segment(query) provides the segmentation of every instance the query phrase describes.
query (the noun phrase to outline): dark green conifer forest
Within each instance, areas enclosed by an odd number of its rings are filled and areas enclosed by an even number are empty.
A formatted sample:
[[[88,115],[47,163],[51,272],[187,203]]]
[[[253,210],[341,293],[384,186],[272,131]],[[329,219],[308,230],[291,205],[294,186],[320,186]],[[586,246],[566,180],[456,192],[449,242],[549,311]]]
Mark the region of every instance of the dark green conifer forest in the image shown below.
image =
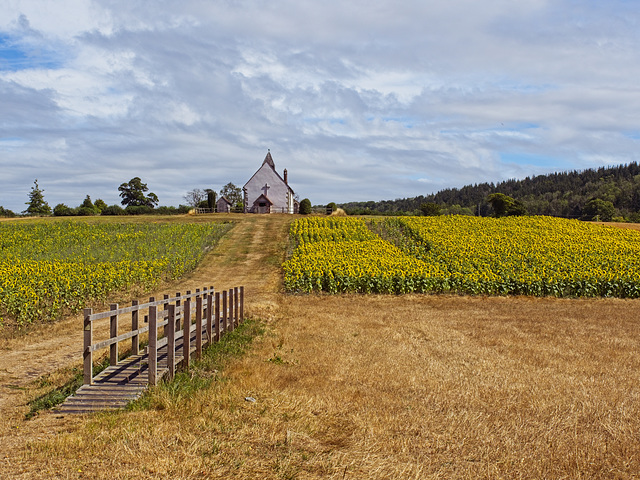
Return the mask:
[[[640,166],[635,162],[624,165],[579,171],[563,172],[530,177],[520,180],[513,179],[498,183],[483,183],[442,190],[434,194],[394,200],[344,203],[340,205],[349,214],[422,215],[421,205],[426,204],[439,204],[441,214],[459,214],[489,216],[495,214],[487,199],[490,194],[501,193],[521,203],[529,215],[544,215],[591,220],[640,222]]]

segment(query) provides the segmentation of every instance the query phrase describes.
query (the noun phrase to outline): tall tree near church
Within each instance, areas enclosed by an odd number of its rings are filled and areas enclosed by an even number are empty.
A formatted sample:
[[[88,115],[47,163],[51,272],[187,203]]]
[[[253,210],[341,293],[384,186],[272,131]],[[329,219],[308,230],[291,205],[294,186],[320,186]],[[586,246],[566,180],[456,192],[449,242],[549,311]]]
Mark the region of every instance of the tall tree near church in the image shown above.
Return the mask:
[[[29,195],[29,201],[25,203],[28,207],[25,212],[32,215],[47,215],[51,214],[51,208],[45,200],[43,194],[44,190],[39,188],[37,179],[35,179],[34,184]]]
[[[242,189],[234,184],[230,182],[222,188],[220,192],[220,196],[226,197],[229,202],[235,207],[243,204],[243,200]]]
[[[139,177],[134,177],[129,182],[121,184],[118,189],[122,198],[121,204],[132,207],[139,206],[147,206],[152,208],[157,205],[159,200],[155,193],[151,192],[145,196],[145,194],[149,189],[145,183],[143,183]]]

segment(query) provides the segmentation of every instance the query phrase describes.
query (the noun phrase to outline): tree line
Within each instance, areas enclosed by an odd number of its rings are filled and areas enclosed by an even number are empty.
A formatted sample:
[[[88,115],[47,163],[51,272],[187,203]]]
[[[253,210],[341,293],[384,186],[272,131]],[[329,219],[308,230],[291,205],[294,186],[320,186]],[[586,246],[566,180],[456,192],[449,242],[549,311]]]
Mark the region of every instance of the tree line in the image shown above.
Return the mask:
[[[44,197],[44,191],[38,184],[38,180],[34,180],[34,185],[28,195],[27,208],[21,214],[29,216],[45,216],[49,215],[60,216],[123,215],[159,214],[164,215],[189,213],[192,208],[208,208],[215,211],[217,198],[224,196],[232,204],[232,211],[244,212],[244,200],[241,188],[229,182],[220,190],[219,195],[214,189],[194,189],[190,191],[183,197],[188,204],[177,207],[169,206],[157,206],[159,202],[158,196],[149,190],[148,186],[138,177],[134,177],[128,182],[122,183],[118,188],[121,199],[121,205],[107,205],[101,198],[93,201],[88,194],[78,207],[71,207],[62,203],[58,204],[52,209]],[[311,202],[307,199],[303,199],[300,203],[300,213],[306,214],[311,213]],[[0,206],[0,217],[17,217],[16,213]]]
[[[498,183],[483,183],[442,190],[434,194],[394,200],[343,203],[339,205],[349,214],[415,215],[428,214],[458,214],[484,216],[497,215],[489,196],[500,193],[513,202],[512,214],[543,215],[590,220],[640,222],[640,166],[635,162],[624,165],[579,171],[564,172],[528,177],[522,180],[513,179]]]
[[[157,195],[149,190],[148,186],[138,177],[134,177],[128,182],[122,183],[118,188],[121,204],[108,205],[101,199],[92,201],[90,195],[86,195],[84,200],[78,207],[71,207],[63,203],[58,204],[52,208],[44,198],[44,189],[40,188],[37,178],[34,182],[34,186],[28,194],[27,208],[21,215],[34,216],[44,216],[48,215],[61,216],[123,215],[158,214],[169,214],[188,213],[190,207],[184,206],[175,207],[171,206],[157,206],[159,202]],[[0,217],[14,217],[19,214],[0,206]]]

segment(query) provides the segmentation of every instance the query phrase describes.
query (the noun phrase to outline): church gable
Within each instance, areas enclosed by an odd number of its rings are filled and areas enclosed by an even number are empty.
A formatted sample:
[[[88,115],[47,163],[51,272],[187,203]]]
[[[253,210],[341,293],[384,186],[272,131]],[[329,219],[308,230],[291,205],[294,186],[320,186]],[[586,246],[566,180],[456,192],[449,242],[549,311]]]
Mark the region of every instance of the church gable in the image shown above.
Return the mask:
[[[254,201],[251,210],[255,213],[271,213],[271,207],[273,203],[269,198],[262,194]]]

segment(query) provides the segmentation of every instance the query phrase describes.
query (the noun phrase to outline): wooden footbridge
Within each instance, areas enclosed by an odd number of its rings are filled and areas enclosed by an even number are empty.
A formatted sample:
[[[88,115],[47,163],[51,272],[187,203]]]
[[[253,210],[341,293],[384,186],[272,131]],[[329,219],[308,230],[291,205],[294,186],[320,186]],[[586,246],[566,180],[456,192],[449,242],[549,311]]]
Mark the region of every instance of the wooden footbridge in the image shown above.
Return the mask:
[[[163,377],[172,378],[177,368],[188,368],[191,357],[200,358],[203,348],[209,344],[220,340],[225,333],[233,331],[244,319],[244,287],[238,287],[220,292],[210,287],[183,295],[177,293],[172,297],[165,295],[161,301],[151,297],[148,303],[140,304],[135,300],[130,307],[119,308],[118,304],[112,304],[108,312],[94,313],[92,309],[84,309],[84,384],[57,409],[58,413],[65,414],[88,413],[99,410],[123,408],[128,403],[137,398],[151,385],[156,385]],[[94,352],[108,348],[110,366],[94,377],[93,371]],[[94,344],[94,321],[109,318],[109,337]],[[131,339],[131,355],[119,361],[119,344]],[[118,321],[125,315],[130,315],[131,329],[123,333]],[[144,349],[140,348],[141,339],[147,339],[148,344]],[[140,326],[141,320],[149,325]],[[159,336],[158,329],[162,329]]]

